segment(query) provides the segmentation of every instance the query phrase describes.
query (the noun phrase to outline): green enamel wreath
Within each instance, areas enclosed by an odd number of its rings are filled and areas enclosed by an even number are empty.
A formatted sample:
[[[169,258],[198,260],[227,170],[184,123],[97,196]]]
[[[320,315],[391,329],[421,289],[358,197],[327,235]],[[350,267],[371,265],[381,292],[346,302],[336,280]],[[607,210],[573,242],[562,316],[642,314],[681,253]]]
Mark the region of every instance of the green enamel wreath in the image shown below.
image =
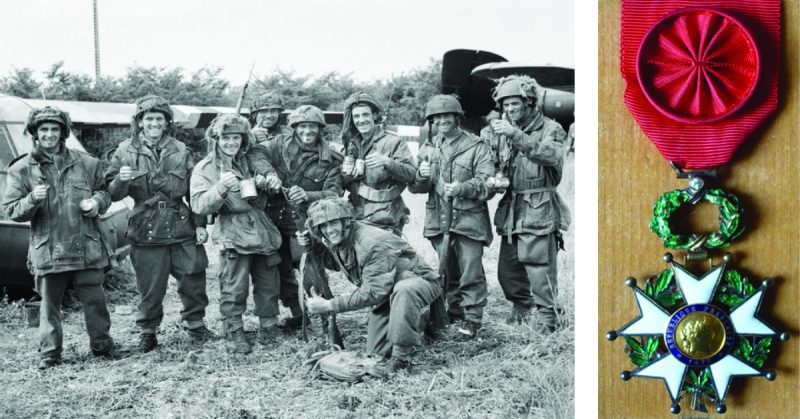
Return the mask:
[[[735,196],[727,193],[720,189],[710,189],[704,194],[703,199],[717,206],[719,210],[719,229],[706,237],[700,234],[684,235],[673,233],[670,224],[670,218],[675,211],[690,200],[692,194],[685,190],[676,190],[665,193],[654,203],[653,216],[650,222],[650,229],[662,239],[665,247],[672,249],[686,249],[694,246],[703,247],[710,249],[724,247],[744,232],[744,227],[740,225],[740,217],[742,210]]]

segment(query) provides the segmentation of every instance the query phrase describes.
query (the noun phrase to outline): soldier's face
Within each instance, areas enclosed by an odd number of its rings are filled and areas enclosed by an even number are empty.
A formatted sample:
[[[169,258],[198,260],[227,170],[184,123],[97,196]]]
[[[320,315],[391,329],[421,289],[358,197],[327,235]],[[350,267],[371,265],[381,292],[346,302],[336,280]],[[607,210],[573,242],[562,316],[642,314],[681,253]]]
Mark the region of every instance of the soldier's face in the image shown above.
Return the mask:
[[[449,136],[454,133],[457,126],[456,115],[451,113],[441,114],[433,115],[433,124],[436,128],[437,132],[445,136]]]
[[[502,107],[504,112],[508,117],[510,121],[514,122],[518,122],[524,115],[527,108],[527,103],[520,97],[511,97],[503,100]]]
[[[352,114],[353,122],[357,129],[361,134],[366,134],[370,132],[375,125],[375,117],[372,110],[369,106],[354,106],[351,112]]]
[[[37,137],[39,141],[39,148],[44,151],[50,153],[56,152],[60,141],[61,133],[61,127],[59,124],[52,122],[42,122],[37,128]]]
[[[297,125],[296,129],[297,135],[301,142],[306,145],[314,145],[317,141],[319,134],[319,125],[315,123],[307,122],[302,122]]]
[[[160,112],[146,112],[141,118],[138,125],[147,138],[154,140],[160,140],[162,137],[166,129],[167,123],[166,117]]]
[[[326,223],[323,223],[320,227],[320,231],[329,242],[333,245],[337,245],[341,243],[344,237],[343,232],[343,224],[340,218]]]
[[[241,146],[242,140],[242,135],[238,133],[233,133],[231,134],[223,134],[218,142],[218,147],[222,153],[227,156],[234,157],[239,150]]]
[[[272,127],[277,123],[281,113],[279,109],[274,108],[272,109],[266,109],[258,111],[256,115],[256,121],[258,126],[262,128],[268,129]]]

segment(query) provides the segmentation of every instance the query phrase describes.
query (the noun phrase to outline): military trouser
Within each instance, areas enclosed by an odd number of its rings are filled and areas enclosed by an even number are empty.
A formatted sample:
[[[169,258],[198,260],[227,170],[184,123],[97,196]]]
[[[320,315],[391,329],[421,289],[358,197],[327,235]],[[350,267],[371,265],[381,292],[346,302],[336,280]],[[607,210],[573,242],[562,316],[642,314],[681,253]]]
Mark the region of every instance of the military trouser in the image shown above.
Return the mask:
[[[386,357],[392,356],[403,358],[409,357],[412,347],[419,344],[420,333],[424,326],[420,325],[422,310],[441,294],[441,289],[438,284],[418,277],[411,277],[403,279],[396,283],[388,300],[374,308],[370,317],[368,326],[367,347],[370,352]]]
[[[555,233],[542,236],[538,236],[530,234],[513,235],[513,243],[509,244],[506,237],[502,237],[498,263],[498,279],[506,299],[512,302],[517,309],[524,310],[530,310],[534,304],[538,307],[554,307],[557,293],[557,251]]]
[[[220,285],[220,313],[222,314],[226,330],[229,333],[243,328],[243,315],[245,311],[251,276],[253,287],[253,298],[255,306],[255,312],[264,327],[265,322],[274,324],[273,319],[277,319],[279,313],[278,302],[280,278],[279,280],[278,258],[275,254],[268,256],[257,254],[240,254],[230,249],[221,252],[220,257],[219,279]]]
[[[36,276],[36,291],[42,296],[39,331],[40,339],[40,356],[44,358],[57,358],[61,356],[63,337],[61,322],[61,305],[67,286],[71,280],[74,289],[83,306],[86,327],[90,340],[90,347],[93,352],[100,353],[109,351],[113,346],[113,341],[109,333],[110,327],[110,316],[107,308],[105,295],[102,286],[104,279],[103,269],[86,269],[80,270]]]
[[[278,251],[281,261],[278,267],[280,275],[280,299],[285,307],[291,310],[293,317],[299,317],[302,313],[298,298],[298,287],[295,275],[293,258],[291,248],[292,235],[281,233],[282,243]]]
[[[190,329],[202,326],[208,299],[206,291],[206,269],[208,262],[204,247],[192,240],[161,246],[144,246],[132,245],[130,257],[136,276],[138,290],[141,297],[135,323],[145,332],[155,333],[163,318],[163,300],[166,292],[170,273],[178,282],[178,294],[182,302],[181,318]]]
[[[446,274],[447,278],[446,291],[446,302],[448,313],[452,316],[459,317],[463,316],[465,320],[481,324],[484,308],[487,303],[488,292],[486,278],[482,261],[484,247],[482,243],[460,234],[450,233],[450,252]],[[443,235],[439,235],[429,238],[436,251],[440,254]]]

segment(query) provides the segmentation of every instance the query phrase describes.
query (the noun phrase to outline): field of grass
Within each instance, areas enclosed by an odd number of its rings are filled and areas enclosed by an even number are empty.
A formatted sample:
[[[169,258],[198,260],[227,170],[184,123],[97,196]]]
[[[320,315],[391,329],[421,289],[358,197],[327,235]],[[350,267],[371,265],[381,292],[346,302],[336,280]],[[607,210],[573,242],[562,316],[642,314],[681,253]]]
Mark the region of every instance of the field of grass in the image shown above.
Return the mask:
[[[112,335],[126,355],[118,360],[96,359],[90,355],[81,311],[71,308],[64,309],[64,364],[41,373],[37,369],[37,329],[26,328],[20,303],[0,302],[0,417],[211,417],[236,418],[285,417],[574,417],[574,227],[565,235],[568,251],[559,253],[559,304],[563,311],[558,332],[548,336],[537,333],[533,324],[512,327],[503,321],[511,310],[499,287],[496,274],[499,239],[483,255],[490,291],[480,338],[466,343],[447,338],[419,347],[410,373],[403,372],[388,380],[369,379],[353,385],[310,376],[300,364],[324,345],[315,319],[310,343],[303,343],[298,333],[287,335],[276,344],[265,347],[256,344],[251,355],[229,354],[221,340],[194,347],[182,331],[179,321],[180,303],[172,280],[165,301],[165,318],[159,333],[160,348],[146,355],[133,352],[139,336],[130,310],[137,302],[135,294],[122,288],[111,292]],[[425,196],[407,194],[405,198],[415,219],[404,229],[409,240],[435,267],[437,257],[429,242],[421,237]],[[340,314],[339,322],[348,350],[364,348],[368,311]],[[212,329],[220,331],[216,253],[209,245],[210,270],[207,289],[211,300],[205,320]],[[559,190],[574,208],[574,161],[571,155],[565,165],[565,175]],[[332,276],[334,292],[344,292],[352,287],[340,277]],[[249,311],[245,318],[246,328],[254,331],[259,320]],[[120,275],[130,281],[130,269]],[[497,199],[490,205],[493,212]]]

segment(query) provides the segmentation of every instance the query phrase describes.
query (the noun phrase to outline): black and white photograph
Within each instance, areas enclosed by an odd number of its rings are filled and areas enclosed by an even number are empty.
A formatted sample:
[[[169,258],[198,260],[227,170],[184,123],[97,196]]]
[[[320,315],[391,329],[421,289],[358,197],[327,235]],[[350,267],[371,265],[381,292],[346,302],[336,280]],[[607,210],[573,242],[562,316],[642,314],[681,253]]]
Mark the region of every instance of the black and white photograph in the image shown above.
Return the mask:
[[[573,2],[499,1],[210,1],[33,0],[1,3],[0,50],[0,417],[247,418],[310,417],[523,417],[566,418],[575,416],[575,156],[584,144],[575,144],[575,6]]]

